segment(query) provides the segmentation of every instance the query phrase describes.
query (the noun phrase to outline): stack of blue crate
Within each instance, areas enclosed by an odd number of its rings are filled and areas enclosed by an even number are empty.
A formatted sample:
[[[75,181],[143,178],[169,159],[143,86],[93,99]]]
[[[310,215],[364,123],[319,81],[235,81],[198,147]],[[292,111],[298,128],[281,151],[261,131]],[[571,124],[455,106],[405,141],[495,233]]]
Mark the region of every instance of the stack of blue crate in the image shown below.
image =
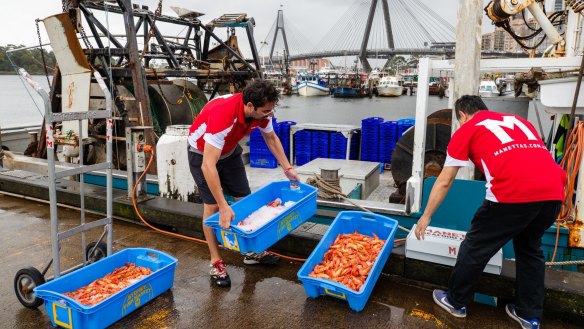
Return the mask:
[[[399,140],[405,131],[406,131],[415,124],[415,120],[412,118],[404,118],[397,121],[397,140]]]
[[[361,152],[361,160],[366,161],[379,162],[379,135],[380,125],[383,121],[383,118],[377,117],[371,117],[362,120]]]
[[[331,133],[330,140],[329,157],[333,159],[345,159],[346,157],[347,140],[342,133],[338,132],[333,132],[335,133]]]
[[[343,134],[339,132],[335,132],[330,134],[329,158],[336,159],[346,159],[347,142],[347,138]],[[359,154],[359,150],[360,132],[354,132],[351,138],[350,146],[349,159],[354,160],[358,160]]]
[[[391,157],[397,141],[397,121],[385,121],[380,126],[380,135],[379,158],[379,162],[388,164],[391,163]]]
[[[250,167],[263,168],[277,168],[277,161],[269,149],[258,127],[251,132],[250,137]]]
[[[285,153],[288,158],[290,155],[290,128],[292,125],[296,125],[296,122],[292,121],[283,121],[278,124],[279,128],[278,136],[282,144]]]
[[[311,159],[324,158],[329,158],[329,133],[324,131],[312,131],[312,139],[311,144],[312,142],[311,153]]]
[[[294,133],[295,139],[294,143],[295,147],[295,153],[296,165],[300,166],[311,161],[311,132],[307,130],[301,130]]]

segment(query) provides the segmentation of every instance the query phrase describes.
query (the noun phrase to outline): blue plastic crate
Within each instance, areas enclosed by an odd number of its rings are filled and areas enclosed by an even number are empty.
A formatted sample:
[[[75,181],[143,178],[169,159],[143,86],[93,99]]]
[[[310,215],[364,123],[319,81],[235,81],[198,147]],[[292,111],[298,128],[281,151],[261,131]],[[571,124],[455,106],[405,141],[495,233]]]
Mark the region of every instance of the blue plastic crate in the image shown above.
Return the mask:
[[[145,248],[128,248],[80,269],[34,288],[35,296],[44,299],[45,308],[53,326],[75,329],[99,329],[107,327],[166,291],[173,286],[175,268],[177,263],[176,259],[162,252]],[[138,266],[150,267],[153,273],[125,288],[99,303],[92,306],[83,305],[63,294],[74,291],[112,272],[117,268],[124,266],[129,262],[134,263]]]
[[[309,153],[296,153],[295,160],[297,166],[301,166],[311,161],[312,159],[311,154]]]
[[[297,274],[299,279],[303,284],[306,292],[309,297],[315,298],[321,295],[327,295],[342,299],[347,300],[351,309],[358,312],[364,308],[370,296],[376,282],[380,275],[384,265],[388,259],[394,244],[394,238],[398,225],[397,221],[388,217],[370,213],[357,211],[344,211],[339,213],[325,234]],[[348,234],[356,232],[372,237],[374,232],[380,239],[386,240],[364,284],[359,292],[353,290],[340,283],[329,280],[317,278],[313,278],[309,276],[315,266],[322,262],[325,254],[333,243],[339,234]]]
[[[259,168],[277,168],[278,164],[277,160],[269,150],[266,152],[250,152],[250,167]]]
[[[254,252],[263,252],[296,228],[305,222],[316,213],[316,204],[317,188],[303,183],[295,182],[301,189],[295,190],[290,188],[290,180],[271,183],[233,204],[232,208],[235,214],[235,218],[229,228],[225,229],[219,226],[219,214],[217,213],[205,219],[205,225],[212,228],[218,240],[225,248],[243,253]],[[294,200],[296,204],[255,231],[249,232],[239,229],[237,224],[262,206],[267,204],[279,197],[283,203]]]

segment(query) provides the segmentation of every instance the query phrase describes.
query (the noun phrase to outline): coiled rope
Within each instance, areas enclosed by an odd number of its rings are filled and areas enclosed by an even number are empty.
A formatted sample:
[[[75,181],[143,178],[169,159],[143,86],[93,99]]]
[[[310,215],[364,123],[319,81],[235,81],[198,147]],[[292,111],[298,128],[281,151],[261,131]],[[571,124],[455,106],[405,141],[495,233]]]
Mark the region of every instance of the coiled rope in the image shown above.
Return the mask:
[[[340,187],[340,178],[333,179],[329,180],[325,179],[318,175],[312,177],[307,179],[306,183],[310,185],[318,188],[318,196],[324,199],[331,199],[344,200],[366,212],[373,213],[371,210],[367,209],[348,198],[342,191]],[[410,232],[410,230],[398,224],[398,228],[406,232]]]

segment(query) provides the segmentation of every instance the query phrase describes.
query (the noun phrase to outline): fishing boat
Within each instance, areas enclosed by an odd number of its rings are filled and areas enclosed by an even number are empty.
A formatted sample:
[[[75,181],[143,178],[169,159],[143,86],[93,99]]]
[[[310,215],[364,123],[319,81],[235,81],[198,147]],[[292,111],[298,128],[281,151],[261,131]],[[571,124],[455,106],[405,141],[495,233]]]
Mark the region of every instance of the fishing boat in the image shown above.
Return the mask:
[[[399,96],[403,94],[403,80],[396,76],[389,76],[387,77],[382,77],[377,85],[377,92],[378,96]]]
[[[302,96],[323,96],[331,94],[329,88],[327,85],[325,80],[320,78],[320,76],[315,74],[308,75],[299,75],[297,79],[298,94]]]
[[[365,94],[363,88],[362,84],[360,82],[360,75],[353,73],[348,73],[344,74],[340,74],[337,79],[332,92],[334,97],[339,98],[356,98],[361,97]]]
[[[495,97],[500,95],[498,88],[498,87],[494,81],[490,80],[483,80],[480,82],[479,89],[479,95],[482,97]]]

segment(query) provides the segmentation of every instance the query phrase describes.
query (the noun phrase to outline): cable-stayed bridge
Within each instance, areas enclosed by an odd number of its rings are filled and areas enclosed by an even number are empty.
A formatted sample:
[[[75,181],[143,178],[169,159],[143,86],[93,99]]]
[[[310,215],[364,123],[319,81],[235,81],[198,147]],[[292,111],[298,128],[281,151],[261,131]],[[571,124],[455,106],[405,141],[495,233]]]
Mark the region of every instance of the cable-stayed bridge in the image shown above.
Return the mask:
[[[454,57],[455,29],[454,22],[450,22],[441,17],[420,1],[402,0],[357,0],[352,5],[333,25],[323,38],[313,46],[294,24],[285,18],[282,10],[278,11],[278,15],[260,49],[269,48],[268,57],[272,60],[276,51],[280,50],[280,56],[285,52],[289,61],[318,58],[324,58],[346,56],[358,56],[363,66],[368,71],[372,69],[368,59],[387,59],[386,65],[394,55],[445,55],[449,57]],[[517,57],[518,53],[512,53],[496,51],[484,51],[484,55]]]

